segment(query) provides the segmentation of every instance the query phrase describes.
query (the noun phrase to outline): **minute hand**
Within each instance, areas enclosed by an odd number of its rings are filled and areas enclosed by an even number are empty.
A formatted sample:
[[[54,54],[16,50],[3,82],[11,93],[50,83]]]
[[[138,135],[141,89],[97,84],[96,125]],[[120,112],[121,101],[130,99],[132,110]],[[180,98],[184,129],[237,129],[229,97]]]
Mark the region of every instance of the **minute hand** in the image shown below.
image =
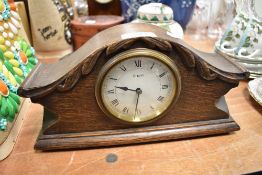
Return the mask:
[[[142,94],[142,90],[139,88],[136,89],[137,99],[135,108],[135,112],[134,119],[137,113],[137,109],[139,100],[140,94]]]
[[[126,87],[117,87],[117,86],[115,87],[125,91],[132,91],[136,92],[136,90],[130,89]]]

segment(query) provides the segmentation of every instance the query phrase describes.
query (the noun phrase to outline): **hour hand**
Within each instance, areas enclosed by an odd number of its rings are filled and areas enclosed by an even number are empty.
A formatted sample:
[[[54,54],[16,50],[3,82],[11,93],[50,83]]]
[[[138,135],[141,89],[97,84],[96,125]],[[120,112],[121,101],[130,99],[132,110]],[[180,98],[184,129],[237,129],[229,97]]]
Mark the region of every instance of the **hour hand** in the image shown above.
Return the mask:
[[[130,89],[126,87],[121,87],[115,86],[115,88],[118,88],[125,91],[135,91],[136,93],[136,90]]]

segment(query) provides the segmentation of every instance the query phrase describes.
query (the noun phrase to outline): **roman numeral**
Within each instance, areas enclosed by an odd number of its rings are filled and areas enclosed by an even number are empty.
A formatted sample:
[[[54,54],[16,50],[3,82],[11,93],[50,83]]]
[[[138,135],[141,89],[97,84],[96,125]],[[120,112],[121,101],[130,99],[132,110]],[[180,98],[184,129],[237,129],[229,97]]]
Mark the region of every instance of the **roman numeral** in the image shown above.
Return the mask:
[[[106,91],[109,93],[107,94],[114,94],[114,89]]]
[[[150,69],[154,69],[153,68],[155,64],[154,62],[150,68]]]
[[[167,89],[168,87],[168,85],[162,85],[162,89]]]
[[[114,100],[110,102],[115,106],[119,105],[119,103],[117,99]]]
[[[161,78],[166,75],[167,72],[164,72],[158,76]]]
[[[126,71],[127,70],[125,66],[123,64],[120,68],[121,70]]]
[[[118,80],[115,78],[110,78],[112,80],[116,80],[114,81]]]
[[[124,114],[125,113],[129,113],[127,112],[129,111],[127,107],[126,107],[122,110]]]
[[[163,102],[164,98],[165,97],[159,96],[157,99],[158,101]]]
[[[136,67],[141,67],[141,60],[135,60],[135,63]]]

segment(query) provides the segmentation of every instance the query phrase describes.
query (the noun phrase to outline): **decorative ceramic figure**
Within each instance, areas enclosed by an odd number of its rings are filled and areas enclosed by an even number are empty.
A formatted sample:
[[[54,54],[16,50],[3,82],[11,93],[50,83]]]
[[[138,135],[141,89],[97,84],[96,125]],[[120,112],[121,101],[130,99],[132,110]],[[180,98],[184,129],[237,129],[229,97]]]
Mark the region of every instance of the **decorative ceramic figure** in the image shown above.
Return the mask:
[[[173,37],[182,39],[183,37],[183,30],[181,26],[176,22],[173,19],[173,10],[168,6],[161,3],[149,3],[151,4],[146,4],[141,6],[138,10],[137,19],[132,22],[145,23],[147,23],[155,25],[163,28],[167,30],[169,35]]]
[[[58,59],[65,55],[66,55],[72,52],[71,39],[71,33],[69,27],[70,21],[70,17],[64,4],[62,0],[28,0],[28,4],[30,16],[31,29],[34,48],[36,49],[37,53],[39,59]]]
[[[36,64],[37,62],[34,49],[22,38],[18,34],[18,32],[21,27],[20,18],[17,12],[15,11],[15,6],[12,6],[14,9],[11,9],[7,1],[8,0],[0,0],[0,32],[1,30],[0,37],[0,130],[6,130],[9,122],[13,122],[18,111],[20,107],[20,99],[16,92],[18,87]]]
[[[126,22],[129,22],[135,19],[136,17],[137,11],[141,5],[142,5],[155,2],[156,3],[162,3],[169,6],[173,9],[174,16],[174,20],[178,22],[184,29],[191,18],[194,7],[196,0],[121,0],[122,12],[122,14],[125,18]]]
[[[251,74],[251,77],[255,77],[262,76],[262,1],[256,0],[242,0],[241,2],[237,3],[238,7],[237,6],[238,11],[236,16],[231,24],[226,31],[221,39],[215,44],[216,51],[222,54],[226,55],[235,60],[239,62],[248,69]]]

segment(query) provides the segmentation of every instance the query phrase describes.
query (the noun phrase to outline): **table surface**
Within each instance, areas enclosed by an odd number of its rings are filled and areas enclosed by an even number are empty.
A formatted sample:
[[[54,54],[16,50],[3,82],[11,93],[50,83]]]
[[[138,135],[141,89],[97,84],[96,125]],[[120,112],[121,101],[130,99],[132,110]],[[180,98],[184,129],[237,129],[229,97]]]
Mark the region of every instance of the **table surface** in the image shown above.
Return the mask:
[[[226,100],[228,104],[231,115],[240,126],[241,130],[233,133],[224,135],[191,139],[150,144],[143,144],[132,146],[128,146],[108,148],[77,150],[53,152],[45,152],[35,151],[33,147],[41,127],[42,121],[43,108],[37,104],[31,104],[28,114],[25,120],[17,142],[11,155],[0,163],[0,174],[3,175],[23,174],[28,175],[47,175],[74,174],[76,175],[83,174],[111,175],[122,174],[134,175],[145,174],[155,175],[180,174],[242,174],[262,170],[262,107],[257,104],[250,96],[247,87],[247,82],[241,82],[237,88],[231,90],[226,96]],[[189,44],[203,51],[211,51],[214,44],[213,40],[198,41],[192,41],[187,35],[185,39]]]

